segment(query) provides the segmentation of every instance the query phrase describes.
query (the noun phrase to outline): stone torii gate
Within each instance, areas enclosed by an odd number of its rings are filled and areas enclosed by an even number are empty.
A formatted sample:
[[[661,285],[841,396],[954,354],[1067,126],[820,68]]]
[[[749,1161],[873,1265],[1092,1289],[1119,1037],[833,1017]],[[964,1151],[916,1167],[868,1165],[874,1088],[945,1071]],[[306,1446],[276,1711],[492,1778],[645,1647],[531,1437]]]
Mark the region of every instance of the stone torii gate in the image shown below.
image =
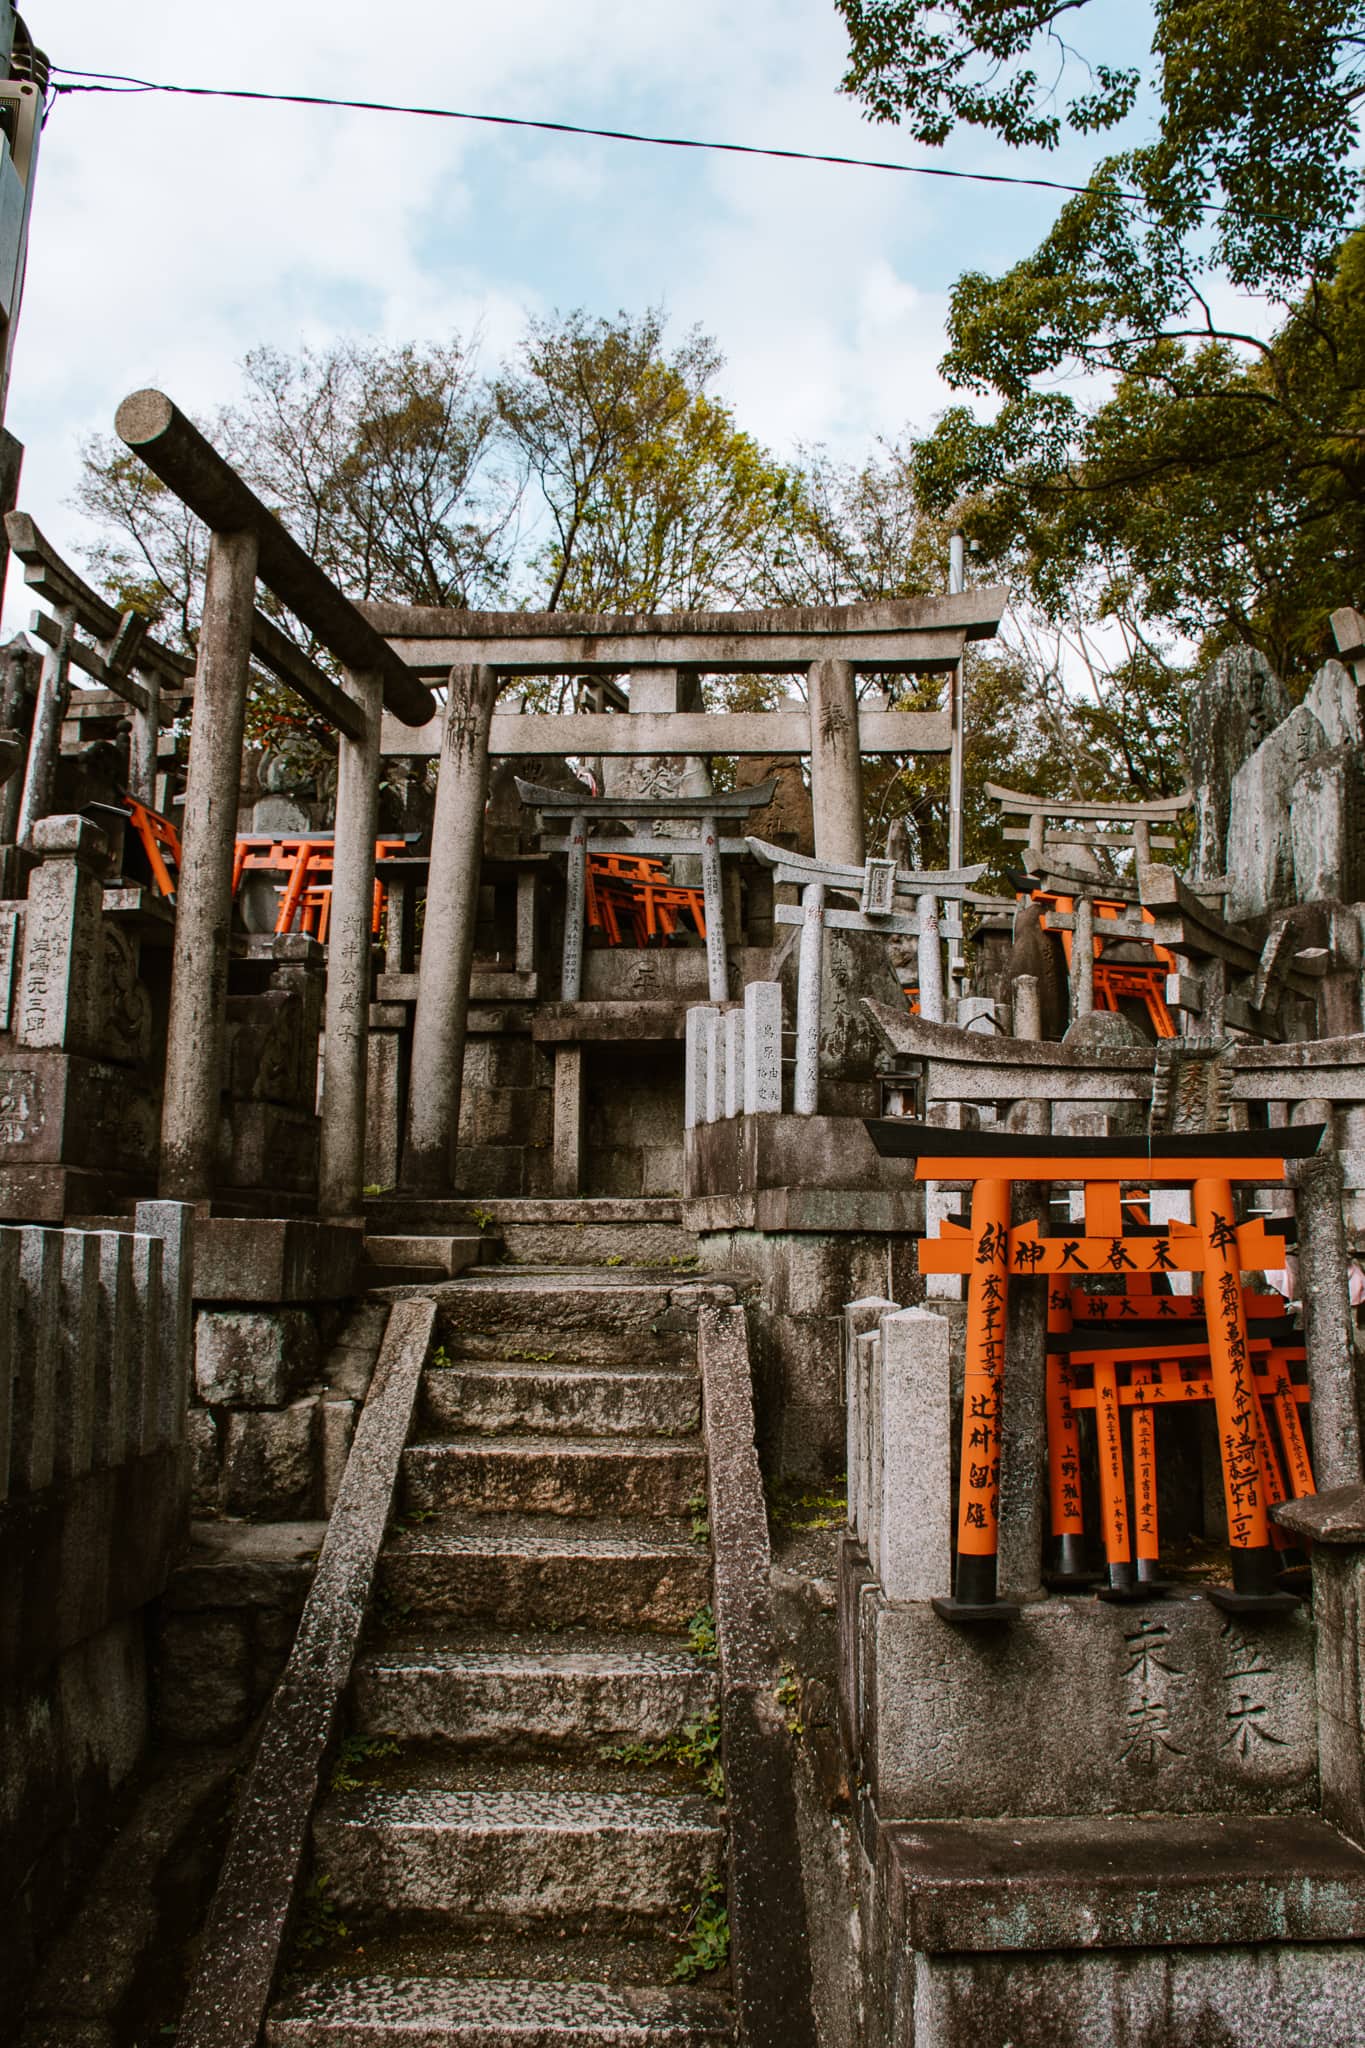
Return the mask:
[[[384,719],[380,752],[387,757],[441,756],[413,1042],[402,1181],[413,1189],[436,1192],[448,1179],[458,1122],[480,856],[480,831],[490,756],[567,757],[810,756],[816,853],[820,858],[860,868],[865,857],[861,762],[863,753],[951,753],[955,742],[952,714],[886,711],[858,704],[858,674],[953,674],[969,640],[993,638],[1005,605],[1004,590],[983,586],[942,598],[752,612],[624,616],[482,613],[370,604],[359,608],[415,676],[447,686],[443,728],[414,732],[390,716]],[[495,713],[497,694],[507,680],[544,675],[631,679],[651,708],[632,712]],[[807,703],[761,714],[683,710],[699,677],[730,674],[796,674],[805,681]],[[659,815],[659,798],[635,806]]]

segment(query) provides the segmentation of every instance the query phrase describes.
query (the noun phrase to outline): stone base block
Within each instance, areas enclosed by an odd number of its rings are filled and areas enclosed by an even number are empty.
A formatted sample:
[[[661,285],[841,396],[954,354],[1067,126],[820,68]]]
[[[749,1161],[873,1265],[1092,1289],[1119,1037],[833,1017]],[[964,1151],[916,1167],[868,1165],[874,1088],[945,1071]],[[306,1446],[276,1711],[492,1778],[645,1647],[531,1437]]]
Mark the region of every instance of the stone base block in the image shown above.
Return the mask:
[[[228,1742],[243,1733],[273,1688],[286,1661],[326,1529],[321,1521],[269,1525],[198,1523],[193,1526],[188,1556],[167,1585],[157,1655],[156,1719],[163,1739],[191,1743]]]
[[[362,1222],[323,1222],[298,1218],[251,1219],[214,1216],[197,1222],[194,1244],[194,1294],[196,1301],[276,1304],[343,1299],[354,1291],[357,1264],[362,1250]]]
[[[63,1165],[104,1173],[149,1174],[155,1171],[159,1140],[160,1108],[159,1093],[142,1083],[135,1069],[63,1052],[33,1052],[7,1048],[0,1056],[0,1169]]]
[[[231,1101],[224,1104],[224,1141],[220,1148],[220,1183],[224,1188],[276,1189],[286,1194],[307,1196],[317,1188],[320,1120],[313,1113],[268,1102]]]

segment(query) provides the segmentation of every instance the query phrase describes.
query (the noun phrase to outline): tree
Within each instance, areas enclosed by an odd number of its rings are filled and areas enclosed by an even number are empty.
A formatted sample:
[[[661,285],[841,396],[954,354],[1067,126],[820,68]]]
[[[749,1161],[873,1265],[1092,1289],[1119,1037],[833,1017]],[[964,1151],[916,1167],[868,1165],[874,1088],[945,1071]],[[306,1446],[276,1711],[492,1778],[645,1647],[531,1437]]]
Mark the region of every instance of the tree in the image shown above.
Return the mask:
[[[1103,160],[1036,251],[997,280],[968,272],[953,291],[944,374],[952,385],[990,398],[999,408],[983,423],[966,407],[952,408],[916,457],[915,480],[931,510],[955,510],[995,560],[1021,564],[1029,589],[1054,616],[1082,589],[1091,612],[1170,626],[1213,647],[1235,637],[1256,643],[1290,676],[1306,674],[1322,650],[1326,612],[1356,595],[1365,576],[1361,499],[1365,320],[1360,236],[1347,233],[1359,203],[1358,147],[1365,1],[1160,0],[1150,83],[1159,121],[1154,141]],[[959,7],[932,12],[917,0],[839,0],[853,40],[847,85],[879,119],[905,117],[922,140],[941,140],[961,121],[1015,142],[1056,143],[1064,123],[1079,132],[1109,128],[1134,107],[1138,76],[1095,69],[1096,90],[1054,108],[1035,63],[1046,43],[1067,63],[1060,24],[1085,4]],[[1269,339],[1237,312],[1230,286],[1260,293],[1285,310]]]

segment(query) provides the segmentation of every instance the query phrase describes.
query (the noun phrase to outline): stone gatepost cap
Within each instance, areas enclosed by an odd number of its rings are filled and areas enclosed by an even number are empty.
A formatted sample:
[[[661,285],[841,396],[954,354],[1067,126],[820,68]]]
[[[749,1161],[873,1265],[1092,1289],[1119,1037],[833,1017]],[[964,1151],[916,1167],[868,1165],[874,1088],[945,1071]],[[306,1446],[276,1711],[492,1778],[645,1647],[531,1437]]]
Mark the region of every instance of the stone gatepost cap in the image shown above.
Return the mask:
[[[33,829],[33,844],[35,851],[46,858],[67,858],[100,865],[108,858],[109,844],[105,833],[90,820],[78,814],[56,814],[38,820]]]
[[[1365,1485],[1347,1484],[1313,1495],[1285,1502],[1271,1510],[1272,1518],[1290,1533],[1320,1544],[1365,1547]]]

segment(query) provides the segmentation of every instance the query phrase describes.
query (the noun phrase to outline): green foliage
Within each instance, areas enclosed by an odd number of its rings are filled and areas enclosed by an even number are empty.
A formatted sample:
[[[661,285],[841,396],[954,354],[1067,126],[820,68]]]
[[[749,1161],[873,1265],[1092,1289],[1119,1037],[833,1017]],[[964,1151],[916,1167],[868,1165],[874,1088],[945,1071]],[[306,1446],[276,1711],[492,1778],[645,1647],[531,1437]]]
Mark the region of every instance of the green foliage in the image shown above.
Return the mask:
[[[801,1481],[779,1480],[765,1488],[769,1527],[774,1537],[783,1538],[810,1531],[843,1527],[847,1519],[847,1491],[845,1481],[834,1482],[823,1488],[809,1486]]]
[[[709,1796],[718,1801],[724,1799],[725,1787],[721,1753],[721,1729],[718,1715],[714,1712],[706,1718],[693,1720],[661,1741],[652,1743],[632,1742],[621,1745],[605,1745],[598,1749],[601,1760],[645,1768],[665,1763],[680,1765],[694,1773]]]
[[[366,1773],[375,1763],[399,1755],[399,1744],[394,1737],[387,1735],[372,1736],[350,1735],[341,1740],[329,1783],[332,1791],[342,1793],[360,1790],[368,1781]]]
[[[690,1497],[686,1505],[690,1519],[690,1540],[700,1546],[708,1546],[711,1539],[711,1530],[708,1501],[705,1493],[699,1493]]]
[[[804,1733],[804,1724],[800,1717],[801,1689],[799,1678],[792,1665],[784,1665],[782,1678],[774,1691],[775,1701],[782,1711],[788,1732],[795,1737]]]
[[[349,1930],[330,1895],[331,1879],[326,1875],[315,1875],[305,1888],[295,1912],[291,1929],[290,1946],[294,1956],[301,1959],[348,1938]]]
[[[691,1651],[701,1660],[711,1662],[716,1660],[718,1651],[713,1608],[708,1604],[699,1609],[688,1622],[688,1640]]]
[[[712,1873],[704,1882],[700,1898],[679,1938],[684,1950],[671,1972],[675,1981],[686,1982],[724,1967],[728,1961],[730,1936],[724,1881],[718,1873]]]
[[[482,1234],[495,1224],[496,1218],[494,1213],[480,1206],[474,1206],[470,1212],[470,1219]]]

